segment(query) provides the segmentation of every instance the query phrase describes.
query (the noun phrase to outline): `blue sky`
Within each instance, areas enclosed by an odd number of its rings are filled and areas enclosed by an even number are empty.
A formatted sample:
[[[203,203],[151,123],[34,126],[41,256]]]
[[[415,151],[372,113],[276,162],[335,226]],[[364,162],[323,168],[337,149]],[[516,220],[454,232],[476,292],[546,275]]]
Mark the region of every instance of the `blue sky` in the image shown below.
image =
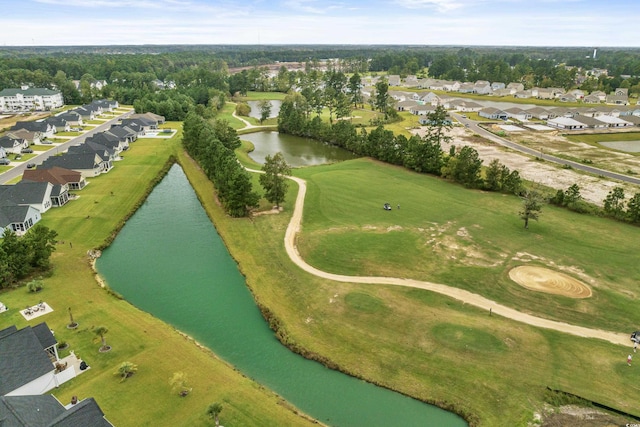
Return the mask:
[[[640,46],[640,1],[636,0],[240,0],[0,0],[0,43],[7,46],[28,45],[190,44],[346,44],[487,45],[581,46],[592,47],[617,46]]]

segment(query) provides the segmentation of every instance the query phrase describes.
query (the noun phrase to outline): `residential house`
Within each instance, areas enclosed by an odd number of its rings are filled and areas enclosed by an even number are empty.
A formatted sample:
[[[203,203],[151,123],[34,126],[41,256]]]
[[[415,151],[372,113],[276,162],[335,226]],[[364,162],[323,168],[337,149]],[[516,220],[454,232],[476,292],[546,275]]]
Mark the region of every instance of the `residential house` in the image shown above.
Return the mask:
[[[18,235],[22,235],[41,220],[41,213],[35,208],[28,205],[21,206],[9,201],[2,201],[0,193],[0,238],[3,237],[6,230],[10,230]]]
[[[72,127],[82,127],[84,124],[83,120],[82,115],[72,110],[67,112],[59,114],[60,115],[55,116],[65,121]]]
[[[419,105],[417,101],[411,100],[404,100],[406,101],[401,101],[396,104],[396,109],[399,111],[406,111],[414,107]]]
[[[481,80],[479,80],[475,82],[474,87],[474,91],[475,93],[484,95],[488,95],[492,93],[492,89],[491,84],[487,81]]]
[[[50,196],[52,207],[60,207],[66,204],[69,200],[69,188],[67,184],[53,183],[55,182],[40,180],[31,180],[26,178],[23,173],[23,178],[21,182],[48,182],[52,184]],[[35,172],[38,170],[31,169],[30,171],[29,169],[24,172]]]
[[[532,118],[536,118],[542,120],[546,120],[550,118],[550,114],[548,110],[544,108],[540,107],[534,107],[527,110],[529,114],[530,114]]]
[[[616,89],[612,94],[616,96],[627,96],[628,98],[628,88],[616,88]]]
[[[46,323],[41,323],[33,327],[28,326],[19,330],[14,326],[0,330],[0,396],[8,396],[42,395],[59,384],[54,364],[59,360],[56,346],[57,342]]]
[[[7,153],[4,147],[0,145],[0,159],[7,158]]]
[[[491,82],[491,87],[492,91],[501,90],[501,89],[505,89],[506,87],[505,83],[501,82],[493,82],[492,84]]]
[[[107,172],[111,169],[111,164],[106,162],[95,152],[90,152],[86,153],[68,153],[58,156],[52,156],[45,160],[37,169],[49,169],[55,167],[59,167],[76,171],[81,173],[83,179],[90,177],[94,177]]]
[[[20,89],[16,88],[6,88],[0,91],[0,112],[5,113],[11,113],[27,111],[47,111],[64,106],[61,92],[43,88],[31,88],[23,85]]]
[[[568,94],[573,96],[577,99],[575,100],[580,100],[584,99],[585,95],[586,95],[585,92],[579,89],[574,89],[570,91],[569,90]]]
[[[605,101],[607,104],[614,105],[629,105],[628,95],[619,95],[615,93],[613,94],[607,95]]]
[[[493,90],[492,95],[498,97],[511,96],[512,94],[510,89],[502,88],[501,89],[497,89]]]
[[[66,185],[69,190],[82,190],[87,184],[86,179],[82,177],[82,173],[72,170],[54,166],[54,167],[47,169],[43,169],[40,167],[36,169],[28,169],[23,172],[23,180],[26,180],[36,182],[49,182],[54,185]]]
[[[6,132],[5,136],[6,136],[12,139],[22,140],[26,140],[28,144],[32,145],[36,144],[40,144],[44,137],[40,132],[36,131],[32,131],[25,129],[19,129],[17,130],[11,130]]]
[[[508,116],[506,112],[502,110],[492,107],[485,107],[478,112],[478,116],[493,120],[507,120]]]
[[[59,132],[69,132],[71,127],[69,123],[63,118],[59,116],[53,116],[43,120],[47,123],[51,125],[56,129],[56,133]]]
[[[589,95],[588,95],[583,98],[583,102],[586,103],[593,104],[597,104],[601,102],[600,98],[597,95],[591,94]]]
[[[457,92],[464,93],[474,93],[475,87],[476,86],[472,83],[468,82],[463,82],[465,83],[461,83],[457,91]]]
[[[29,142],[25,139],[21,139],[15,138],[15,139],[9,136],[0,137],[0,145],[5,153],[4,158],[8,153],[19,154],[21,150],[29,147]]]
[[[74,113],[81,117],[82,121],[85,122],[96,119],[96,115],[95,111],[82,107],[77,107],[69,112]]]
[[[604,102],[606,99],[606,93],[602,91],[595,91],[590,94],[598,97],[600,101],[600,102]]]
[[[532,97],[532,93],[531,90],[523,90],[521,91],[517,91],[514,95],[515,98],[519,98],[523,99],[526,98],[530,98]]]
[[[94,100],[91,104],[101,108],[103,113],[106,112],[111,112],[117,108],[119,107],[119,103],[117,101],[113,100],[108,100],[102,99],[100,100]]]
[[[425,95],[420,98],[420,102],[421,101],[426,104],[434,105],[438,105],[438,103],[440,99],[435,93],[431,92],[427,92]]]
[[[553,99],[555,98],[555,94],[552,88],[538,88],[537,93],[537,98],[540,99]]]
[[[415,88],[419,86],[419,79],[414,75],[410,75],[405,78],[404,84],[406,87],[410,87]]]
[[[413,93],[409,92],[399,91],[388,91],[388,95],[393,99],[397,101],[405,101],[409,99],[413,99]],[[136,117],[129,117],[132,118],[139,118],[141,117],[145,118],[149,118],[142,115],[133,115]]]
[[[415,106],[410,108],[410,112],[415,115],[423,116],[431,113],[435,111],[436,107],[435,107],[431,105],[417,105]]]
[[[557,118],[550,119],[546,122],[548,126],[566,130],[582,130],[588,127],[586,124],[568,117],[555,117]]]
[[[597,117],[597,120],[606,123],[609,127],[613,128],[617,128],[633,126],[633,123],[622,119],[620,117],[616,117],[608,115],[602,115]]]
[[[99,155],[103,162],[103,168],[107,168],[104,171],[106,172],[111,169],[114,161],[120,159],[119,153],[112,147],[90,140],[85,140],[85,142],[81,144],[69,147],[68,154],[72,154],[95,153]]]
[[[466,100],[468,101],[463,101],[458,105],[456,109],[459,111],[464,112],[477,112],[484,108],[481,104],[471,101]]]
[[[33,182],[21,181],[13,185],[0,185],[0,203],[8,202],[20,206],[31,206],[37,209],[41,214],[46,212],[52,207],[51,196],[53,185],[48,182]]]
[[[399,75],[388,75],[387,78],[387,80],[389,84],[389,86],[401,86],[401,79]]]
[[[532,114],[528,111],[517,107],[514,107],[506,109],[504,111],[507,115],[508,118],[512,118],[523,122],[528,120],[532,118]]]
[[[85,139],[85,144],[92,143],[96,143],[113,150],[114,153],[113,160],[119,159],[119,153],[128,149],[129,145],[127,138],[117,136],[112,133],[106,131],[104,132],[97,133],[92,136]],[[77,152],[75,149],[70,152]]]
[[[573,95],[569,93],[567,93],[560,95],[559,98],[558,98],[560,102],[577,102],[577,98]]]
[[[107,131],[108,133],[116,136],[122,140],[123,139],[128,143],[134,142],[137,138],[137,132],[134,131],[126,126],[118,125],[112,125],[112,127]],[[404,101],[407,102],[416,102],[414,101]]]
[[[624,120],[631,123],[635,126],[640,126],[640,116],[634,115],[629,115],[631,116],[626,116],[625,115]]]
[[[28,396],[0,396],[0,418],[3,422],[2,426],[11,427],[21,427],[25,426],[42,427],[114,427],[107,419],[101,409],[93,398],[89,398],[74,402],[66,406],[62,405],[53,395],[32,395]]]
[[[136,124],[140,126],[143,130],[143,134],[148,131],[157,130],[158,126],[158,121],[144,117],[137,117],[135,118],[130,118],[122,119],[121,122],[122,125],[127,126],[136,131],[131,125]]]
[[[55,126],[45,121],[18,121],[15,125],[10,128],[10,131],[15,131],[23,129],[34,132],[38,132],[42,135],[41,139],[44,139],[48,137],[53,137],[57,130]]]
[[[573,120],[583,123],[590,129],[603,129],[608,127],[608,124],[600,120],[590,116],[582,115],[578,115],[574,117],[573,116]]]
[[[457,81],[443,81],[443,87],[445,91],[459,91],[460,85],[461,87],[461,82]]]
[[[523,84],[522,83],[512,82],[508,84],[507,84],[506,88],[510,90],[511,94],[514,95],[518,92],[522,91],[525,89]]]

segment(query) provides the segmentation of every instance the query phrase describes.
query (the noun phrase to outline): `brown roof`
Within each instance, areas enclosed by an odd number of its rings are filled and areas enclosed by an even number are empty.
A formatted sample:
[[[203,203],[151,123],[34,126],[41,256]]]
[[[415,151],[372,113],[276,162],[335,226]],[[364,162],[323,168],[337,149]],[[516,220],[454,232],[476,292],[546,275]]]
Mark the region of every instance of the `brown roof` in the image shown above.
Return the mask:
[[[49,169],[37,169],[25,170],[23,174],[23,179],[26,180],[38,182],[49,182],[53,184],[59,184],[63,185],[72,182],[79,182],[82,180],[80,172],[56,166]]]

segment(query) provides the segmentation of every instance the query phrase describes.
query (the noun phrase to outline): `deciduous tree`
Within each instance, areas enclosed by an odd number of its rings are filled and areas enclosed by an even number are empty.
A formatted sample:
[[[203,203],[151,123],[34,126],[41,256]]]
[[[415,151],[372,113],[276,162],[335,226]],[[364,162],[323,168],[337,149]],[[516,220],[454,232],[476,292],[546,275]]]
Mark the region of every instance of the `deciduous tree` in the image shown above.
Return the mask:
[[[284,201],[288,187],[287,176],[291,174],[291,168],[286,162],[282,153],[278,152],[272,156],[267,156],[262,169],[265,173],[260,175],[259,180],[265,191],[265,197],[270,203],[275,203],[277,208]]]

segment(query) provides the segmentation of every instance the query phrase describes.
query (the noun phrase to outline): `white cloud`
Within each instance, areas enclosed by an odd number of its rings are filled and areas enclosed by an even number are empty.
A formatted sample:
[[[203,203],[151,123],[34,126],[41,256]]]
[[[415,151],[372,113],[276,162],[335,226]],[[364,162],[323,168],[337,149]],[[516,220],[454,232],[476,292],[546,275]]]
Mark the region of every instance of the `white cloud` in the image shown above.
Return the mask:
[[[445,12],[460,8],[465,4],[460,0],[397,0],[396,2],[400,5],[410,9],[434,8],[441,12]]]

